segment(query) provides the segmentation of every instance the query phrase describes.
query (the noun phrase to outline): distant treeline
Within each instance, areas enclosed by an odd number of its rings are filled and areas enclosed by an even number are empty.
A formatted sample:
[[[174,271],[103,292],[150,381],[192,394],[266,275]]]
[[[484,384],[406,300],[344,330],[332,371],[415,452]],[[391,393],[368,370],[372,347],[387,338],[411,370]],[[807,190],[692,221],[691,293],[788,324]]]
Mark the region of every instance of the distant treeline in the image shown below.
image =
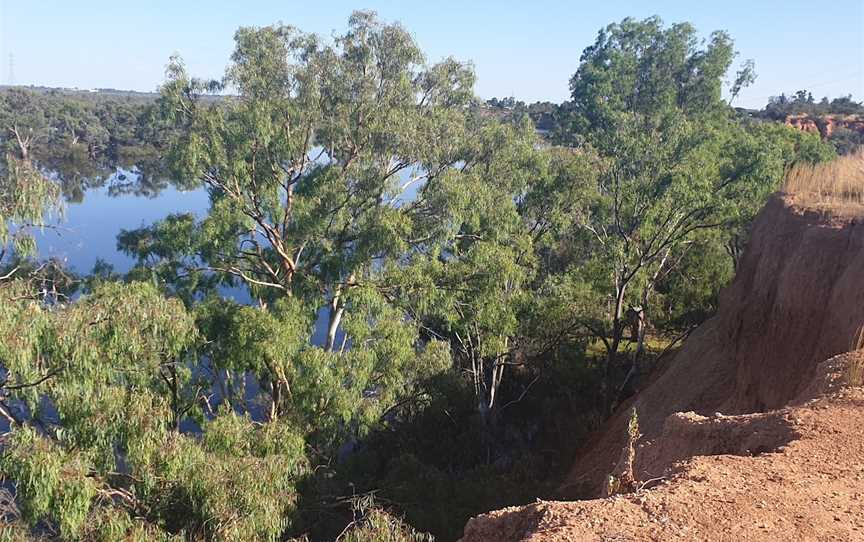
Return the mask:
[[[0,86],[0,120],[7,118],[12,110],[28,118],[27,126],[37,126],[34,131],[42,134],[31,142],[35,154],[40,156],[77,155],[84,153],[91,159],[107,159],[114,162],[152,152],[160,147],[169,137],[159,120],[157,94],[109,89],[91,91],[42,87],[18,87]],[[528,104],[511,96],[503,98],[494,97],[477,105],[482,113],[504,121],[517,122],[528,118],[543,138],[553,144],[569,144],[568,137],[573,132],[569,124],[574,115],[572,101],[559,103],[540,101]],[[799,90],[789,95],[784,93],[771,97],[765,107],[759,110],[736,108],[739,114],[750,119],[784,122],[789,116],[864,115],[864,104],[854,101],[851,95],[829,100],[826,96],[817,102],[811,91]],[[864,135],[840,130],[829,138],[839,151],[864,143]]]
[[[573,144],[567,139],[574,132],[569,124],[574,115],[572,101],[565,101],[559,104],[546,101],[540,101],[528,104],[513,97],[500,98],[494,97],[481,104],[485,114],[507,121],[518,122],[525,117],[529,118],[541,135],[552,144]],[[864,115],[864,104],[854,101],[851,95],[841,97],[830,100],[825,96],[817,102],[808,90],[800,90],[790,95],[783,94],[771,97],[765,107],[759,110],[737,108],[736,111],[746,120],[785,122],[788,117],[798,115],[808,115],[816,117],[831,115]],[[842,155],[864,143],[864,134],[842,128],[833,132],[828,139]]]
[[[124,92],[94,92],[59,89],[12,87],[0,87],[0,122],[16,136],[4,138],[4,151],[9,152],[12,145],[15,151],[27,155],[32,154],[40,158],[81,157],[118,161],[128,155],[138,155],[155,150],[164,139],[164,133],[158,122],[156,95]]]
[[[108,189],[112,194],[129,193],[152,196],[170,185],[179,185],[165,169],[163,160],[168,142],[176,131],[164,121],[157,94],[116,91],[85,91],[36,87],[0,87],[0,176],[9,157],[30,161],[56,180],[65,201],[81,201],[88,189],[103,186],[110,182]],[[128,176],[118,169],[137,172],[135,176]]]
[[[805,90],[800,90],[791,95],[782,94],[770,98],[768,104],[759,113],[760,117],[772,120],[783,121],[789,116],[806,114],[815,116],[832,115],[864,115],[864,105],[859,102],[855,102],[850,95],[830,100],[826,97],[816,102],[812,93]]]

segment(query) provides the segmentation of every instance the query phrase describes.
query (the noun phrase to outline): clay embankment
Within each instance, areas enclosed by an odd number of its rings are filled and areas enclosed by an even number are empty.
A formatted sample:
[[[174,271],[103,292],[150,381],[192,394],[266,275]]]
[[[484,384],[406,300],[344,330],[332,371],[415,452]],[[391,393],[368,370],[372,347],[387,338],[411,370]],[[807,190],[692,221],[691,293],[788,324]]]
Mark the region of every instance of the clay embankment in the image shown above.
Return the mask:
[[[853,115],[815,115],[802,114],[798,115],[791,115],[786,118],[785,124],[806,132],[817,133],[824,139],[828,138],[833,134],[836,129],[840,128],[860,133],[864,133],[864,117]]]
[[[850,363],[864,363],[864,352],[838,356],[854,347],[864,321],[864,226],[859,219],[828,217],[795,208],[779,196],[772,199],[755,222],[750,244],[735,279],[722,295],[719,314],[694,333],[662,374],[611,419],[590,446],[581,453],[561,490],[565,498],[598,497],[610,473],[619,472],[631,407],[637,407],[642,437],[637,444],[634,478],[646,488],[630,495],[598,500],[539,504],[495,512],[472,520],[466,527],[464,540],[703,540],[864,540],[864,391],[842,386]]]

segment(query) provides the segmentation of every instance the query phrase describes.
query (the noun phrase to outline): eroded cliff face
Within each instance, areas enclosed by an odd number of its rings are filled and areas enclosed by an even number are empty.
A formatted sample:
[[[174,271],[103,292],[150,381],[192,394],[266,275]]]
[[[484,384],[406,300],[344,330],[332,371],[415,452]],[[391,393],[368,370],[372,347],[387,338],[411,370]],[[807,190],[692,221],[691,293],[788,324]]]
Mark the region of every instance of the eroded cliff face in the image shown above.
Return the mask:
[[[633,495],[580,503],[555,503],[502,511],[475,519],[466,528],[466,540],[544,540],[537,526],[548,520],[580,539],[605,539],[598,535],[636,536],[628,539],[668,539],[677,533],[700,539],[733,539],[696,536],[698,524],[712,528],[712,522],[735,521],[754,510],[750,495],[762,491],[784,500],[783,492],[801,490],[742,479],[724,478],[716,473],[694,476],[693,466],[710,460],[690,460],[685,469],[680,462],[696,456],[727,457],[737,470],[724,463],[719,468],[745,476],[770,468],[778,450],[797,449],[797,455],[782,460],[790,472],[813,467],[808,446],[823,450],[849,443],[851,456],[864,456],[864,437],[845,430],[835,443],[809,442],[829,420],[822,411],[813,426],[799,423],[813,409],[839,409],[852,427],[864,428],[864,393],[857,389],[858,403],[841,403],[824,395],[837,392],[825,383],[838,381],[850,359],[835,356],[856,348],[864,320],[864,224],[857,218],[837,218],[799,209],[779,194],[771,199],[755,221],[750,242],[733,283],[722,294],[718,314],[692,334],[677,355],[651,383],[613,416],[577,458],[559,493],[568,500],[601,496],[609,475],[620,471],[631,409],[636,407],[642,436],[636,446],[635,479],[647,487],[659,483],[668,485],[648,492],[641,505]],[[847,461],[842,450],[823,461],[843,461],[836,469],[853,472],[849,481],[826,480],[826,488],[836,483],[859,497],[857,518],[864,519],[864,468]],[[656,524],[657,529],[639,531],[639,525],[647,525],[663,515],[676,520],[681,532]],[[807,502],[788,498],[790,514],[825,514],[818,506],[807,512]],[[677,487],[683,487],[697,512],[674,496]],[[738,491],[724,508],[716,505],[726,489]],[[644,503],[656,498],[670,509],[647,509]],[[748,535],[746,529],[738,539],[777,539],[778,531],[766,538]],[[603,531],[592,521],[605,516],[610,522]],[[853,520],[842,525],[847,536],[857,528]],[[799,405],[816,397],[825,407]],[[760,464],[741,466],[739,455]],[[752,520],[777,522],[771,514]],[[502,526],[501,537],[487,534]],[[864,364],[864,351],[852,357]],[[632,529],[620,527],[632,519]],[[616,509],[622,516],[616,525]],[[864,540],[864,522],[859,537]]]
[[[676,412],[739,414],[762,412],[784,407],[809,381],[819,363],[835,355],[849,350],[864,322],[864,225],[859,219],[833,218],[798,209],[782,196],[772,197],[754,223],[751,239],[733,282],[721,295],[719,313],[693,333],[665,370],[607,423],[592,445],[581,453],[560,491],[564,498],[589,498],[598,496],[624,444],[630,409],[636,407],[644,440],[651,440],[660,434],[667,417]]]
[[[785,124],[796,128],[803,131],[820,134],[825,139],[829,138],[837,128],[843,128],[860,133],[864,134],[864,118],[857,116],[829,115],[817,116],[803,114],[801,115],[792,115],[786,118]]]

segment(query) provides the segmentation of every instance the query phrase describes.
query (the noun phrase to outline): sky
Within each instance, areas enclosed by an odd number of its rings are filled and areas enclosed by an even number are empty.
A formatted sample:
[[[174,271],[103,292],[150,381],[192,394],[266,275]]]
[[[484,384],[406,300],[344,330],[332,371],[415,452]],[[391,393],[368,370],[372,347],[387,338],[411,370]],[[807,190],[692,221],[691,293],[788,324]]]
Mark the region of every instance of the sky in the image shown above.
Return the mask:
[[[344,29],[354,9],[374,9],[385,22],[400,21],[415,38],[431,62],[450,56],[474,63],[478,78],[475,90],[482,98],[513,96],[524,101],[563,101],[569,97],[568,81],[577,68],[582,50],[594,42],[599,28],[628,16],[639,18],[658,15],[667,23],[690,21],[704,38],[714,30],[726,30],[734,38],[739,55],[734,66],[748,58],[756,60],[757,82],[741,93],[735,105],[762,108],[770,96],[805,88],[818,98],[851,95],[858,101],[864,100],[864,0],[736,0],[644,1],[604,0],[583,1],[439,0],[410,2],[391,0],[316,1],[278,0],[0,0],[0,83],[87,88],[113,88],[154,92],[163,79],[168,56],[179,52],[193,76],[213,78],[222,76],[233,47],[233,32],[240,26],[260,26],[281,22],[328,37]]]

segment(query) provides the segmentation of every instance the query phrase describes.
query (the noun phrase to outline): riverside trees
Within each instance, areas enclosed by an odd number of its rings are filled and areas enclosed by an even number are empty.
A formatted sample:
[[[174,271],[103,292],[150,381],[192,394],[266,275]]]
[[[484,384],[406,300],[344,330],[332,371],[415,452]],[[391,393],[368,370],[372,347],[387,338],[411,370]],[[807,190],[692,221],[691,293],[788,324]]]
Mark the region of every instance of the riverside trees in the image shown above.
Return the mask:
[[[46,212],[59,207],[59,187],[43,175],[31,158],[31,149],[34,143],[46,135],[46,123],[44,113],[36,103],[33,95],[22,92],[11,92],[3,95],[0,100],[0,272],[0,280],[11,278],[16,269],[3,270],[10,262],[13,252],[26,257],[35,251],[35,243],[29,229],[43,225]]]
[[[337,367],[353,356],[363,355],[371,337],[364,327],[386,316],[415,336],[422,327],[427,349],[441,339],[454,345],[456,357],[473,376],[480,411],[493,409],[515,327],[514,300],[532,275],[530,241],[515,200],[527,192],[541,161],[529,128],[499,126],[470,114],[474,76],[470,66],[449,59],[429,66],[404,28],[380,23],[369,12],[353,14],[348,31],[329,44],[285,26],[238,30],[237,47],[225,80],[207,83],[189,77],[178,59],[172,63],[160,106],[183,132],[170,156],[179,176],[201,180],[211,189],[211,214],[191,231],[191,250],[177,251],[160,260],[169,268],[202,269],[246,283],[263,307],[287,297],[307,317],[323,309],[329,318],[321,356]],[[216,103],[197,99],[207,90],[224,90],[237,93]],[[396,382],[380,366],[368,373],[377,383]],[[382,362],[405,375],[407,369],[389,351]],[[158,237],[159,225],[138,235],[138,240]],[[126,246],[143,258],[149,248],[139,243]]]
[[[599,157],[598,182],[587,196],[574,225],[584,232],[585,258],[574,262],[573,272],[588,283],[590,291],[609,302],[608,317],[586,324],[607,349],[604,382],[609,407],[614,398],[609,373],[616,363],[628,327],[636,346],[632,361],[634,369],[645,349],[646,318],[659,283],[675,272],[695,242],[703,242],[709,230],[726,230],[721,237],[755,212],[750,202],[762,202],[777,186],[777,180],[797,157],[774,151],[758,128],[742,126],[721,96],[722,84],[735,55],[731,39],[723,32],[714,32],[704,44],[698,41],[695,29],[687,23],[664,27],[658,18],[641,21],[627,19],[601,30],[594,45],[584,50],[579,68],[570,81],[573,141],[596,151]],[[735,93],[754,76],[748,62],[735,84]],[[830,155],[828,150],[807,159],[818,160]]]
[[[402,27],[380,23],[369,13],[357,13],[332,44],[283,26],[239,30],[231,66],[222,82],[206,83],[190,78],[176,59],[171,64],[159,107],[179,134],[167,158],[180,177],[206,183],[211,197],[210,214],[199,221],[182,215],[120,237],[122,247],[150,264],[129,275],[156,281],[123,286],[95,279],[91,293],[69,306],[50,309],[27,296],[25,282],[8,286],[4,333],[5,359],[9,424],[14,426],[2,463],[3,474],[16,485],[21,518],[31,525],[48,525],[65,538],[174,535],[230,540],[274,539],[293,528],[295,488],[309,473],[305,465],[325,467],[374,429],[394,423],[429,400],[428,380],[455,367],[470,372],[478,407],[484,415],[495,407],[517,324],[518,302],[533,275],[534,253],[519,203],[546,166],[529,127],[502,126],[471,115],[473,75],[470,67],[449,59],[430,67]],[[202,294],[214,292],[208,279],[244,284],[256,301],[253,307]],[[321,310],[326,311],[327,331],[323,342],[312,341],[313,323]],[[231,91],[231,96],[203,100],[202,91]],[[31,477],[50,456],[53,471]],[[29,318],[37,324],[16,340]],[[185,305],[162,295],[180,293]]]
[[[199,384],[188,363],[199,338],[194,319],[178,300],[169,300],[147,284],[108,284],[67,308],[50,310],[34,297],[25,281],[14,281],[0,288],[0,355],[5,369],[0,388],[0,411],[12,429],[4,438],[0,467],[6,480],[14,482],[19,518],[64,540],[166,540],[172,532],[180,537],[228,540],[274,540],[282,531],[296,498],[295,487],[306,467],[302,436],[286,425],[270,425],[259,430],[248,418],[226,411],[202,424],[201,438],[179,433],[177,420],[189,416],[200,420]],[[15,533],[15,523],[5,533]]]
[[[241,28],[226,77],[216,83],[196,80],[173,58],[157,109],[175,137],[166,158],[182,181],[207,185],[211,205],[207,216],[177,215],[120,236],[117,245],[140,261],[122,284],[94,276],[79,301],[45,305],[23,280],[0,285],[1,413],[11,427],[0,456],[0,473],[15,486],[21,521],[65,539],[139,539],[276,540],[298,533],[333,538],[354,519],[358,538],[381,524],[390,537],[396,527],[379,513],[344,515],[356,490],[379,491],[422,527],[456,537],[465,517],[451,515],[460,489],[504,478],[501,465],[529,464],[523,450],[540,445],[536,427],[583,399],[592,409],[602,387],[607,407],[627,377],[617,373],[623,343],[632,341],[643,356],[648,318],[672,320],[713,294],[729,273],[703,272],[705,290],[690,296],[693,274],[732,263],[723,251],[793,161],[826,156],[818,141],[785,128],[741,124],[720,97],[721,83],[733,57],[731,41],[722,33],[700,46],[688,24],[665,28],[658,20],[626,21],[603,30],[573,77],[567,148],[542,149],[528,123],[502,124],[476,114],[471,66],[449,59],[429,65],[407,31],[364,12],[353,14],[347,31],[329,43],[290,27]],[[52,194],[40,190],[21,211],[20,196],[31,184],[3,184],[3,218],[37,217]],[[246,306],[217,296],[224,285],[242,286],[252,300]],[[501,494],[490,490],[458,513],[476,513]],[[64,134],[85,134],[69,110]],[[642,322],[631,338],[626,335],[627,312]],[[597,361],[584,353],[599,341],[607,352]],[[533,427],[523,431],[506,416],[515,411]],[[523,467],[528,480],[542,473]],[[315,320],[326,322],[315,338]]]

